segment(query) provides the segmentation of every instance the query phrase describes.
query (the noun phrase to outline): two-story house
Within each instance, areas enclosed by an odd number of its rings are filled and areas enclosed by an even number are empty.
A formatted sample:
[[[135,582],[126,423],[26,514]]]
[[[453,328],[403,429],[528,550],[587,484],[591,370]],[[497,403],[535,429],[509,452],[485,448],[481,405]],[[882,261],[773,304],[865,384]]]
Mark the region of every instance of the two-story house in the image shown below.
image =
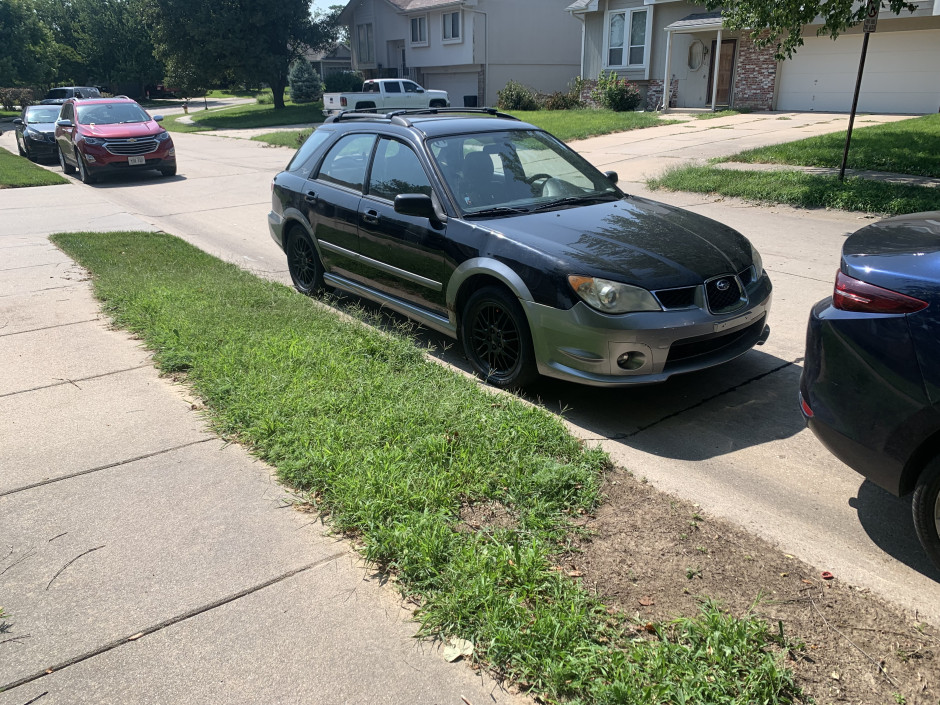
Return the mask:
[[[582,23],[583,45],[581,75],[593,79],[602,70],[615,72],[638,83],[646,93],[648,110],[663,106],[665,76],[670,75],[670,106],[687,108],[728,107],[773,110],[849,112],[851,106],[861,51],[862,27],[857,27],[833,40],[826,36],[816,36],[817,24],[804,27],[803,44],[792,58],[778,63],[773,56],[773,48],[757,49],[747,35],[723,30],[721,14],[682,0],[577,0],[566,9]],[[940,111],[940,0],[920,0],[916,13],[897,16],[882,10],[876,32],[870,38],[858,109],[865,112],[922,114]]]
[[[579,22],[564,10],[571,0],[350,0],[340,15],[340,22],[348,27],[354,67],[368,77],[408,77],[429,89],[447,90],[453,106],[496,105],[498,91],[511,79],[542,92],[564,91],[580,71],[581,37]]]

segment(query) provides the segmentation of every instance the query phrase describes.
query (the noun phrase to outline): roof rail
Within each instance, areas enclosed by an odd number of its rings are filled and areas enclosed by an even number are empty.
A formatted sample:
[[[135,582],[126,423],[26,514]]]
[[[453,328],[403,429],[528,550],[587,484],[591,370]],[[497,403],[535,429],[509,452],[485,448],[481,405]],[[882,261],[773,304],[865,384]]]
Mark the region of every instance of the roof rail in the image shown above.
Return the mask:
[[[458,108],[433,108],[399,109],[384,113],[380,113],[375,109],[368,111],[342,111],[327,118],[326,123],[339,122],[352,119],[381,119],[405,126],[413,125],[407,118],[411,116],[419,116],[445,114],[483,114],[495,117],[520,121],[517,117],[488,107],[478,108]]]

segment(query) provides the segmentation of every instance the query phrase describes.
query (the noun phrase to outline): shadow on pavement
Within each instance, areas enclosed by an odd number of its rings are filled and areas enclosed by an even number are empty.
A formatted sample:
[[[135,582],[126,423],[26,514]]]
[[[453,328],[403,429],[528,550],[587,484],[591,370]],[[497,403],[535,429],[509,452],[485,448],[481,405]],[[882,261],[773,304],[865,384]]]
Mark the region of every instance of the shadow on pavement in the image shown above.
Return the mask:
[[[898,498],[866,479],[860,486],[856,497],[848,500],[849,505],[855,509],[861,526],[876,545],[889,555],[930,579],[940,582],[940,571],[928,558],[916,535],[911,509],[911,496]]]

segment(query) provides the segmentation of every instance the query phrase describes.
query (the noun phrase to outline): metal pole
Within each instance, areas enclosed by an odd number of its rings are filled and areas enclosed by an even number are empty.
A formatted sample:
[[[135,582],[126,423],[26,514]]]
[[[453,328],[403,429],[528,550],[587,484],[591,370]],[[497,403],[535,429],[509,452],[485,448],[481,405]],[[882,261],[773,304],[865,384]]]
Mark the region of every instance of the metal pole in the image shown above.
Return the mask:
[[[843,156],[839,177],[840,181],[844,181],[846,166],[859,95],[870,34],[869,32],[865,32],[864,35],[858,74],[854,93]]]

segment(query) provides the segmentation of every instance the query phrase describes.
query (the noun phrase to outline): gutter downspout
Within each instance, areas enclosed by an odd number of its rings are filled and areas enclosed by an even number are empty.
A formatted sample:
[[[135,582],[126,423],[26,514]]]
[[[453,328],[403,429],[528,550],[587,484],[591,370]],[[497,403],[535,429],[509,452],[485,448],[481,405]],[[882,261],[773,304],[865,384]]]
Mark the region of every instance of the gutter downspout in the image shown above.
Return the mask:
[[[483,48],[484,56],[482,60],[484,75],[482,95],[478,97],[478,103],[482,106],[487,105],[487,92],[489,80],[489,69],[488,62],[489,54],[488,47],[489,43],[488,30],[488,16],[486,11],[474,10],[474,14],[482,16],[484,33]],[[477,29],[475,22],[474,32],[476,35]]]
[[[672,31],[667,26],[666,30],[666,51],[664,77],[664,87],[662,105],[662,113],[668,113],[671,94],[671,51]]]
[[[711,110],[714,112],[716,108],[717,92],[717,86],[719,78],[719,60],[721,52],[722,42],[722,28],[719,27],[717,35],[716,50],[714,51],[713,62],[713,80],[712,91]]]

